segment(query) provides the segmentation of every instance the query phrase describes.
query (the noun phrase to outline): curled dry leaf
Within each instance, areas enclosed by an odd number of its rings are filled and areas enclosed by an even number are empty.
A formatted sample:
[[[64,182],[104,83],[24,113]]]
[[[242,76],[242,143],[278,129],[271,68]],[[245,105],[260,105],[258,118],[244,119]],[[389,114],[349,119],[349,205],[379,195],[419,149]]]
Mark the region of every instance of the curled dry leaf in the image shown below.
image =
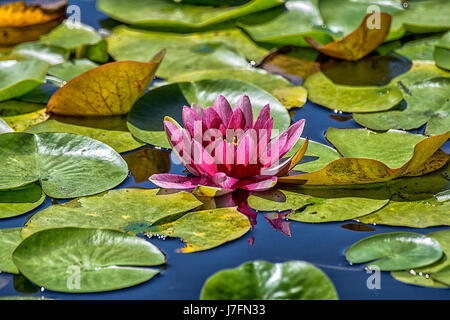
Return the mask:
[[[63,0],[57,2],[52,5],[40,5],[36,4],[28,5],[23,1],[8,3],[0,6],[0,46],[11,46],[20,43],[29,41],[38,40],[41,35],[47,33],[63,21],[67,4],[67,0]]]
[[[313,46],[317,50],[326,55],[345,60],[355,61],[361,59],[382,44],[389,32],[392,18],[390,14],[383,12],[379,13],[379,26],[377,23],[375,14],[367,14],[357,29],[340,40],[331,42],[325,45],[321,45],[309,37],[305,37],[305,40]]]
[[[87,71],[76,77],[71,80],[54,94],[48,103],[47,108],[47,112],[60,115],[69,116],[107,116],[127,114],[135,102],[141,97],[152,80],[165,54],[165,50],[161,50],[150,62],[122,61],[109,63]]]
[[[329,163],[323,168],[313,172],[283,177],[278,180],[281,183],[303,184],[310,185],[342,185],[361,184],[388,181],[403,176],[420,176],[438,170],[448,162],[450,155],[439,149],[450,137],[450,131],[445,133],[426,138],[416,144],[411,158],[405,163],[401,167],[392,169],[382,162],[374,159],[350,157],[345,157],[337,159]]]

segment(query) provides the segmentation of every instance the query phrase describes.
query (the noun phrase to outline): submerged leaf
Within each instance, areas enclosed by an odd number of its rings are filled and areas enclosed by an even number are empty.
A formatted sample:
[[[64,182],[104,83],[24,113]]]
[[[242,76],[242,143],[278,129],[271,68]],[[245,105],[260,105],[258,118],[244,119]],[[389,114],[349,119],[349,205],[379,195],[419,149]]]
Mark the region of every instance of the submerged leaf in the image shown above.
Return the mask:
[[[15,131],[24,131],[30,127],[34,125],[42,122],[48,119],[48,116],[45,111],[45,105],[16,100],[9,100],[7,101],[0,102],[0,117]]]
[[[300,261],[291,261],[273,264],[265,261],[251,261],[243,264],[236,268],[223,270],[216,273],[207,279],[203,287],[200,299],[203,300],[287,300],[334,300],[338,299],[336,291],[333,285],[326,275],[319,269],[306,262]]]
[[[65,133],[45,133],[35,134],[13,132],[0,135],[0,149],[4,151],[0,155],[0,162],[5,165],[0,167],[0,189],[9,189],[22,186],[37,181],[41,183],[44,193],[53,198],[67,198],[98,193],[111,188],[122,182],[128,174],[128,169],[125,161],[114,150],[102,143],[92,139],[78,135]]]
[[[39,183],[33,183],[25,186],[12,189],[0,190],[0,219],[14,217],[28,212],[36,208],[43,203],[45,199],[45,195],[40,187]]]
[[[429,237],[420,234],[404,232],[395,232],[391,233],[379,234],[364,239],[354,244],[345,251],[346,259],[351,263],[360,263],[372,261],[367,267],[370,268],[378,267],[381,271],[393,271],[402,270],[425,266],[429,265],[437,261],[442,257],[443,253],[441,246],[437,241]]]
[[[147,281],[159,272],[155,269],[141,267],[161,265],[165,263],[165,256],[157,247],[142,239],[116,231],[108,230],[66,228],[48,230],[37,233],[24,240],[15,250],[13,254],[13,261],[23,275],[36,284],[49,290],[63,292],[97,292],[114,290],[129,287]],[[73,276],[72,280],[69,275],[78,275],[78,282]]]
[[[87,71],[80,75],[74,78],[66,84],[53,95],[47,105],[47,111],[55,114],[69,116],[101,116],[122,115],[128,113],[132,106],[143,94],[152,80],[159,65],[164,55],[164,51],[155,56],[153,61],[148,63],[132,61],[125,61],[108,63]]]
[[[307,36],[306,39],[315,49],[326,55],[345,60],[357,61],[367,55],[383,43],[389,32],[392,17],[389,13],[382,12],[368,14],[366,15],[357,29],[340,40],[329,43],[325,45],[321,45]]]

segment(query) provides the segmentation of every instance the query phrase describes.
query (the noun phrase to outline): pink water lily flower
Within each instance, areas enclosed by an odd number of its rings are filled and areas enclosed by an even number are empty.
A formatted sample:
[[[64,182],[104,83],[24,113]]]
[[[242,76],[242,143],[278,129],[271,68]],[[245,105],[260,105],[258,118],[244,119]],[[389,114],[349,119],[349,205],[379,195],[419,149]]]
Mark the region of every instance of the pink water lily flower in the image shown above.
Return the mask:
[[[240,189],[251,191],[262,191],[272,188],[277,182],[277,177],[285,175],[300,161],[307,148],[307,140],[293,157],[281,160],[293,147],[300,138],[305,122],[304,118],[291,125],[288,129],[271,140],[273,132],[273,119],[270,115],[270,109],[269,105],[264,106],[259,114],[258,118],[254,122],[252,106],[248,95],[242,95],[232,109],[228,101],[223,96],[219,96],[215,101],[212,107],[202,108],[194,103],[192,107],[184,106],[182,113],[184,129],[172,118],[166,117],[164,123],[166,133],[174,153],[189,172],[188,176],[173,174],[155,174],[150,177],[150,181],[160,187],[170,189],[193,189],[196,194],[208,196],[219,196]]]

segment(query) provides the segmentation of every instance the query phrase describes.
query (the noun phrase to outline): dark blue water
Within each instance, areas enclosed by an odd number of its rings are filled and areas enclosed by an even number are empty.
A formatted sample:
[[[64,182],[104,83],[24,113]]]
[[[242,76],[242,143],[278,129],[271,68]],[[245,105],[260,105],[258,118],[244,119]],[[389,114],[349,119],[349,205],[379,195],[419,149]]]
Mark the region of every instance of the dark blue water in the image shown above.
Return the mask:
[[[158,239],[149,240],[167,254],[167,264],[158,276],[147,282],[131,288],[110,292],[90,294],[66,294],[49,291],[35,287],[29,288],[27,292],[36,291],[26,294],[56,299],[198,299],[203,284],[208,277],[219,270],[235,267],[249,260],[264,260],[272,262],[282,262],[292,260],[303,260],[314,264],[326,273],[334,284],[341,299],[450,299],[450,290],[426,288],[404,284],[393,279],[388,272],[382,272],[380,289],[368,290],[366,283],[369,276],[361,266],[350,266],[344,258],[344,250],[357,241],[370,235],[396,231],[407,231],[425,234],[449,228],[441,227],[421,229],[380,226],[376,226],[376,232],[357,232],[341,228],[346,222],[311,224],[292,221],[290,225],[293,236],[288,237],[276,230],[260,215],[253,230],[240,239],[208,251],[186,254],[176,253],[175,250],[183,246],[182,241],[175,239],[160,240]],[[297,111],[292,120],[306,118],[307,122],[303,135],[322,143],[327,143],[324,134],[327,127],[344,128],[359,127],[352,119],[338,118],[342,121],[331,118],[338,115],[329,110],[308,102],[305,106]],[[106,17],[95,10],[95,1],[79,0],[70,2],[81,6],[83,22],[98,28],[98,20]],[[14,287],[14,276],[9,274],[0,274],[0,296],[11,296],[24,295],[23,288],[18,291]],[[8,219],[0,220],[0,228],[21,227],[32,214],[52,204],[48,198],[40,207],[26,215]],[[131,176],[117,188],[136,186],[155,187],[151,182],[136,183]],[[181,166],[172,164],[170,173],[181,173],[183,169]],[[247,240],[254,236],[254,242],[251,246]],[[347,114],[338,114],[343,117]]]

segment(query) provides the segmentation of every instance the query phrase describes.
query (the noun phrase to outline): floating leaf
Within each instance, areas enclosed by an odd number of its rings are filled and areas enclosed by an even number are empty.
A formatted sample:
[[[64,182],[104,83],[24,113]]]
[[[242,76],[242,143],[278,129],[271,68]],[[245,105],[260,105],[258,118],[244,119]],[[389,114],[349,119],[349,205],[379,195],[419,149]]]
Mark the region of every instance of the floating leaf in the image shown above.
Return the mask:
[[[156,225],[143,230],[148,235],[161,235],[169,237],[176,237],[180,238],[186,243],[186,247],[182,248],[180,252],[188,253],[210,249],[239,238],[248,232],[251,226],[247,216],[243,215],[235,208],[219,208],[221,209],[206,210],[190,212],[184,215],[175,221]]]
[[[12,254],[15,249],[20,243],[23,240],[20,234],[21,228],[11,228],[9,229],[0,229],[0,271],[3,272],[18,274],[19,272],[12,259]]]
[[[279,182],[288,183],[314,185],[344,185],[359,184],[388,181],[403,176],[418,176],[435,171],[444,166],[449,159],[449,155],[438,149],[450,138],[450,132],[426,138],[402,132],[389,131],[385,133],[377,133],[362,129],[332,129],[328,131],[338,135],[346,136],[346,139],[357,137],[365,140],[364,144],[357,140],[347,141],[338,148],[344,156],[358,156],[362,158],[348,157],[340,158],[329,163],[322,169],[308,173],[279,178]],[[385,161],[390,165],[395,166],[394,170],[381,161]],[[414,141],[420,138],[423,139],[414,145]],[[349,147],[353,143],[353,147]]]
[[[3,165],[0,169],[0,189],[8,189],[25,185],[37,181],[41,183],[44,193],[53,198],[67,198],[98,193],[111,188],[122,182],[128,174],[128,169],[126,163],[114,150],[102,143],[92,139],[78,135],[65,133],[42,133],[38,134],[20,133],[14,133],[0,134],[0,150],[1,148],[0,160]]]
[[[127,163],[135,182],[138,183],[147,182],[150,176],[154,174],[162,173],[166,173],[170,171],[171,163],[170,157],[170,153],[168,152],[148,147],[145,147],[141,149],[123,156],[124,159]]]
[[[69,116],[101,116],[122,115],[128,113],[132,106],[143,94],[154,77],[156,71],[164,55],[163,51],[149,63],[131,61],[124,61],[105,64],[90,70],[74,78],[65,85],[54,94],[48,103],[47,107],[47,111],[55,114]]]
[[[24,1],[20,1],[4,4],[0,6],[0,46],[9,46],[28,41],[38,40],[41,35],[48,32],[59,24],[63,19],[65,14],[67,1],[63,0],[53,4],[52,6],[27,5]]]
[[[170,27],[187,28],[202,27],[213,24],[216,24],[255,12],[266,10],[283,3],[283,0],[252,0],[240,6],[231,7],[227,6],[214,7],[208,6],[197,6],[189,4],[177,3],[171,0],[137,0],[132,3],[118,0],[98,0],[98,9],[118,21],[128,24],[151,27]]]
[[[126,121],[124,117],[118,116],[113,116],[109,117],[85,117],[81,118],[61,117],[54,119],[50,119],[33,126],[27,129],[26,132],[32,133],[55,132],[62,132],[76,134],[92,138],[101,142],[109,146],[119,153],[130,151],[140,147],[144,144],[133,138],[133,137],[126,127]]]
[[[60,88],[61,82],[59,79],[53,78],[54,79],[49,78],[50,82],[48,82],[42,84],[37,87],[26,94],[16,98],[21,101],[36,103],[41,104],[47,104],[53,94]],[[57,84],[51,83],[51,82],[57,80],[58,80]]]
[[[34,125],[42,122],[49,118],[45,111],[45,105],[34,103],[27,102],[16,100],[9,100],[7,101],[0,102],[0,117],[15,131],[24,131],[30,127]]]
[[[167,53],[165,58],[157,72],[157,77],[168,78],[187,72],[231,68],[245,68],[250,66],[246,59],[257,61],[262,58],[267,51],[253,43],[241,30],[233,29],[187,34],[181,34],[136,30],[123,26],[119,26],[112,31],[111,35],[107,38],[109,54],[116,60],[130,60],[146,62],[160,50],[166,49]]]
[[[0,62],[0,101],[2,101],[18,97],[32,90],[41,84],[45,82],[45,77],[48,66],[47,62],[39,61],[27,61],[5,60]]]
[[[44,287],[49,290],[63,292],[97,292],[114,290],[129,287],[147,281],[157,274],[159,270],[143,267],[160,265],[165,263],[165,256],[157,247],[142,239],[116,231],[108,230],[65,228],[48,230],[37,233],[24,240],[16,249],[13,254],[13,261],[23,275],[39,286]]]
[[[63,48],[68,50],[72,50],[86,45],[93,45],[97,43],[102,39],[101,35],[96,32],[93,28],[87,25],[82,24],[79,22],[73,22],[66,20],[61,25],[57,27],[49,33],[41,37],[40,41],[48,45]]]
[[[11,189],[4,190],[0,190],[0,219],[14,217],[28,212],[34,209],[43,203],[45,199],[45,194],[43,194],[42,189],[38,183],[33,183],[22,187]]]
[[[285,2],[284,6],[272,10],[259,13],[244,17],[239,20],[240,24],[252,37],[255,41],[264,42],[281,46],[285,45],[302,46],[308,46],[308,43],[304,40],[304,36],[308,36],[314,39],[320,43],[326,43],[332,41],[333,37],[323,28],[324,22],[320,14],[317,1],[306,0],[295,1],[291,0]]]
[[[330,109],[346,112],[363,112],[363,113],[388,110],[392,108],[402,101],[403,95],[401,91],[395,87],[355,87],[335,84],[320,71],[308,77],[304,84],[308,91],[309,99],[313,102]]]
[[[357,61],[367,55],[383,43],[389,32],[392,18],[390,14],[384,12],[378,13],[371,13],[366,15],[357,29],[343,38],[343,39],[329,43],[325,45],[321,45],[312,39],[308,37],[305,38],[315,49],[326,55],[345,60]]]
[[[450,32],[447,32],[440,40],[436,45],[434,49],[433,56],[434,62],[435,60],[436,65],[443,69],[450,70]]]
[[[165,195],[158,194],[158,189],[150,189],[128,188],[109,191],[95,196],[79,198],[63,204],[51,206],[34,214],[24,227],[21,235],[26,238],[35,233],[47,229],[73,227],[84,228],[111,229],[121,231],[131,223],[144,223],[153,224],[162,219],[166,219],[171,220],[175,219],[185,212],[195,208],[203,204],[196,197],[189,193],[181,192]]]
[[[260,69],[250,68],[245,69],[234,69],[212,70],[203,70],[190,73],[184,73],[178,76],[175,76],[168,79],[169,82],[196,81],[208,79],[233,79],[251,83],[267,91],[277,98],[287,109],[295,107],[300,107],[307,101],[307,93],[306,89],[300,86],[294,86],[281,76],[272,74]]]
[[[385,206],[389,201],[389,199],[373,199],[357,197],[327,198],[321,198],[299,193],[281,190],[271,191],[263,193],[255,193],[248,198],[248,204],[254,209],[262,211],[271,211],[280,210],[278,211],[292,210],[293,212],[288,215],[289,220],[317,223],[335,221],[343,221],[357,218],[373,212]]]
[[[70,52],[64,49],[56,47],[48,46],[38,41],[28,42],[20,44],[14,47],[11,51],[7,57],[11,60],[31,60],[29,59],[44,61],[51,65],[59,64],[64,62],[69,58]]]
[[[418,60],[433,60],[433,51],[435,44],[440,40],[440,35],[433,35],[431,36],[412,41],[406,42],[399,48],[395,50],[395,53],[399,54],[406,57],[411,61]]]
[[[334,300],[338,299],[336,291],[333,285],[326,275],[319,269],[309,263],[301,261],[291,261],[273,264],[265,261],[251,261],[243,264],[236,268],[223,270],[216,273],[207,279],[202,290],[200,299],[205,300],[282,300],[286,299],[295,300]]]
[[[360,263],[372,261],[367,268],[376,267],[383,271],[393,271],[402,270],[425,266],[429,265],[439,260],[443,254],[441,246],[437,241],[429,237],[420,234],[405,232],[395,232],[391,233],[379,234],[360,240],[345,251],[346,259],[351,263]]]
[[[450,286],[449,282],[449,278],[447,272],[450,265],[450,259],[448,258],[450,255],[450,230],[444,230],[427,234],[427,236],[439,242],[445,255],[444,257],[435,263],[422,268],[416,268],[409,270],[392,272],[391,275],[397,280],[410,284],[432,287],[447,288]],[[443,277],[444,273],[447,275]]]
[[[265,91],[251,84],[235,80],[225,79],[217,80],[205,80],[190,82],[184,82],[166,85],[151,90],[142,97],[134,106],[128,116],[128,126],[131,133],[138,139],[150,144],[166,148],[172,148],[167,140],[163,125],[164,116],[170,116],[174,119],[180,122],[183,105],[191,105],[191,103],[196,103],[205,108],[212,105],[217,96],[221,94],[233,105],[244,91],[250,96],[252,104],[254,107],[254,115],[256,118],[264,105],[270,104],[271,111],[271,115],[274,119],[274,128],[282,132],[289,126],[290,118],[286,109],[280,104],[278,100]]]
[[[60,79],[65,81],[69,81],[73,78],[81,74],[98,66],[99,65],[87,59],[78,59],[69,61],[52,66],[48,69],[48,74],[56,77]]]

